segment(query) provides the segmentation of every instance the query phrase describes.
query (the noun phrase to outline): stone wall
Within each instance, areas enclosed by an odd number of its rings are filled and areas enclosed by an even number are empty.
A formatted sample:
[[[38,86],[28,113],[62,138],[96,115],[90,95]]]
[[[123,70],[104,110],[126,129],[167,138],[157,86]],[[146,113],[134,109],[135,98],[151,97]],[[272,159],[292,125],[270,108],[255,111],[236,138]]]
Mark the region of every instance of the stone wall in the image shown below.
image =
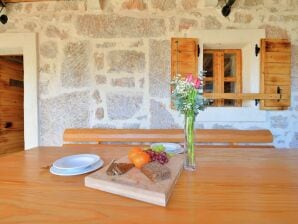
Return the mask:
[[[15,3],[7,4],[7,14],[10,21],[5,25],[0,24],[0,32],[38,32],[39,60],[39,100],[40,122],[40,139],[42,145],[62,145],[62,133],[65,128],[73,127],[134,128],[182,128],[183,118],[177,112],[170,109],[170,39],[178,33],[182,33],[197,29],[251,29],[262,28],[266,30],[267,37],[278,38],[289,38],[293,44],[292,67],[292,106],[286,111],[267,112],[267,122],[197,122],[196,126],[202,128],[239,128],[244,129],[269,128],[275,136],[275,146],[280,147],[298,147],[298,0],[237,0],[229,18],[224,18],[220,12],[220,7],[204,8],[201,0],[105,0],[99,9],[90,9],[86,0],[26,3]]]

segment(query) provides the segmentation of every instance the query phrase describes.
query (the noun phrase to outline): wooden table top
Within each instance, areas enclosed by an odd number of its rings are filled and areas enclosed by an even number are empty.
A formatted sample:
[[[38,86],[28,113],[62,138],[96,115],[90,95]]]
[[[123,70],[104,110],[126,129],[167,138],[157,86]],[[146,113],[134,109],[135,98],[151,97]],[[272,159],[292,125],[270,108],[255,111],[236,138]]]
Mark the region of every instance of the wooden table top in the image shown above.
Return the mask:
[[[298,150],[256,149],[243,148],[239,149],[214,149],[210,148],[197,150],[198,171],[194,172],[183,171],[175,187],[172,195],[166,208],[153,205],[115,195],[84,187],[84,175],[69,177],[63,177],[52,175],[46,167],[62,156],[79,153],[94,153],[100,155],[107,164],[111,159],[126,155],[128,148],[124,146],[85,145],[81,146],[49,147],[42,147],[27,151],[12,154],[0,157],[0,223],[8,224],[13,223],[44,223],[89,223],[143,223],[169,223],[173,224],[196,223],[247,223],[251,224],[262,223],[294,223],[298,223]]]

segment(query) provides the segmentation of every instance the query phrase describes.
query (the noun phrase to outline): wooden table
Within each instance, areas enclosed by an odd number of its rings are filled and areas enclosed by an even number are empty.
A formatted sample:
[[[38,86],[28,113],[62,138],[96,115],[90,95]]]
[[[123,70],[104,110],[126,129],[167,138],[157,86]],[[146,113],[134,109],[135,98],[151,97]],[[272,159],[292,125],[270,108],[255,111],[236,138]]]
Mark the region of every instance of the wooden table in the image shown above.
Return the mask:
[[[275,224],[298,223],[298,150],[254,149],[243,148],[239,149],[201,149],[197,150],[198,172],[189,172],[183,171],[176,185],[167,207],[164,208],[84,187],[84,175],[72,177],[61,177],[50,174],[48,168],[43,168],[62,156],[78,153],[94,153],[100,155],[104,160],[106,164],[113,158],[127,154],[128,147],[122,146],[87,145],[83,146],[51,147],[42,147],[28,151],[20,152],[0,157],[0,223],[8,224],[13,223],[44,223],[89,223],[142,223],[172,223],[176,224],[193,223],[247,223],[251,224],[262,223]]]

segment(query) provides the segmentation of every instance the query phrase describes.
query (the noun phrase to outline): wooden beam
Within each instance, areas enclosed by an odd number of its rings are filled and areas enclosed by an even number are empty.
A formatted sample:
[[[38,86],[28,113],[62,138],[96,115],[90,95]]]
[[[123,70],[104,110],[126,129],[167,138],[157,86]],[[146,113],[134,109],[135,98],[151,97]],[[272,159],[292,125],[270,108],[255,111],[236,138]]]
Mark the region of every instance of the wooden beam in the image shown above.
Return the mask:
[[[255,93],[204,93],[203,96],[208,99],[234,99],[249,100],[253,100],[258,99],[263,100],[267,99],[274,100],[284,99],[288,99],[290,97],[286,94],[273,94]]]

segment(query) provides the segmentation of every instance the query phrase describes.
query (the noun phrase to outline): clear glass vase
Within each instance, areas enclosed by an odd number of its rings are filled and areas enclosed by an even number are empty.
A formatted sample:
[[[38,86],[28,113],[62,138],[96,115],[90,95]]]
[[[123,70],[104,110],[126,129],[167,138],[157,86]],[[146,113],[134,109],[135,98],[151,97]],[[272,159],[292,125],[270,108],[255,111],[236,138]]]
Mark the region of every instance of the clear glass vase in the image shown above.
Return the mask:
[[[195,151],[195,140],[194,127],[195,117],[194,113],[187,113],[189,114],[185,114],[185,124],[184,131],[185,137],[184,150],[185,158],[184,165],[184,169],[190,171],[194,171],[196,170]]]

